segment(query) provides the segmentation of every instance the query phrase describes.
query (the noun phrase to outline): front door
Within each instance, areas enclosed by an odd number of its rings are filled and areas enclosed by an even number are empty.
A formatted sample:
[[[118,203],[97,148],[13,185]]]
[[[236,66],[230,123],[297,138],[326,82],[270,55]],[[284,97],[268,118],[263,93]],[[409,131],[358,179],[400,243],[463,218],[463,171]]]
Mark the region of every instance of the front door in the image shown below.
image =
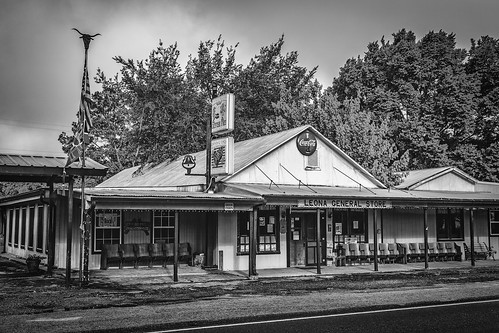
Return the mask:
[[[314,210],[307,211],[293,211],[290,215],[289,242],[289,262],[290,266],[311,266],[317,264],[317,212]],[[326,246],[325,239],[325,218],[324,213],[321,213],[321,221],[320,225],[321,231],[321,246],[322,256],[321,264],[325,263]]]

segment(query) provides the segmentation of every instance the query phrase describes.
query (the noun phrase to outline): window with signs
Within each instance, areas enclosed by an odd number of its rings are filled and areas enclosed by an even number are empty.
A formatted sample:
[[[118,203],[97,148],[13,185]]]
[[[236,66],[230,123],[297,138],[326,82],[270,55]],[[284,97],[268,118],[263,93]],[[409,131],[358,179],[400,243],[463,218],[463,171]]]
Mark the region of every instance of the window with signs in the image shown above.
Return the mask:
[[[121,244],[121,212],[118,210],[100,210],[95,213],[94,246],[94,251],[101,252],[103,244]]]
[[[278,218],[277,211],[274,209],[270,210],[262,210],[258,211],[258,215],[257,220],[258,226],[257,233],[258,245],[257,249],[258,253],[276,253],[279,251],[278,244],[278,237],[279,233],[278,226]]]
[[[499,236],[499,210],[491,210],[490,213],[490,235],[493,236]]]
[[[367,241],[368,232],[367,223],[367,214],[365,210],[361,209],[344,209],[346,210],[334,209],[333,214],[334,238],[336,243],[365,242]]]
[[[175,221],[175,215],[174,211],[166,210],[156,210],[153,214],[153,221],[154,225],[153,232],[153,239],[154,243],[158,242],[173,243],[175,235],[174,233]]]
[[[280,249],[279,244],[279,229],[278,212],[275,208],[271,210],[262,210],[258,211],[257,220],[257,253],[261,254],[270,253],[279,253]],[[250,212],[242,212],[238,213],[237,222],[237,254],[249,254],[250,234]]]
[[[250,212],[241,212],[237,214],[237,230],[238,234],[237,239],[237,254],[249,254],[250,230]]]
[[[450,240],[464,240],[464,211],[461,209],[452,209],[437,209],[436,214],[437,241]]]

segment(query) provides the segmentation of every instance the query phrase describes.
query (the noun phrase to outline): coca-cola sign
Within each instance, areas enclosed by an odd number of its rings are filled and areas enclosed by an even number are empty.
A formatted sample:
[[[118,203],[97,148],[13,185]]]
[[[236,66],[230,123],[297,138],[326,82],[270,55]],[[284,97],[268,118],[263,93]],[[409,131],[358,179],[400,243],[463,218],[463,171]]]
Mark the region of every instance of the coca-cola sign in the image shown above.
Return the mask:
[[[296,143],[299,151],[302,155],[309,156],[313,154],[316,150],[317,146],[317,140],[314,134],[308,131],[306,131],[297,136]]]

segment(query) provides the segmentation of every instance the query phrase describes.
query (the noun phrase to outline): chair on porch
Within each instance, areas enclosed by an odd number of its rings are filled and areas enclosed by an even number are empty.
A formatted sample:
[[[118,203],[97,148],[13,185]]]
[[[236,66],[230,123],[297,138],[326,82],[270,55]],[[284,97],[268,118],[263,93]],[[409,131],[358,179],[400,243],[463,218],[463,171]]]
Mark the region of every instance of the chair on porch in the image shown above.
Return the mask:
[[[379,253],[378,258],[380,262],[385,263],[386,263],[386,260],[389,259],[388,243],[379,243]]]
[[[447,260],[448,256],[447,255],[447,251],[444,242],[440,242],[436,243],[436,251],[438,255],[438,257],[437,258],[442,261]]]
[[[428,243],[428,252],[429,260],[434,261],[435,261],[438,259],[437,244],[435,243]]]
[[[457,254],[458,254],[453,242],[446,242],[445,244],[446,256],[446,260],[456,260]]]
[[[136,258],[136,266],[138,267],[141,263],[142,262],[147,262],[147,266],[149,267],[153,266],[151,264],[151,257],[149,243],[138,243],[140,244],[135,244]]]
[[[421,253],[418,246],[418,243],[409,243],[409,249],[408,256],[408,260],[414,262],[418,261],[421,257]]]
[[[190,245],[189,243],[180,243],[179,246],[178,250],[179,250],[178,254],[179,260],[187,259],[189,265],[193,266],[193,257]]]
[[[166,267],[166,264],[167,256],[165,255],[164,246],[165,243],[151,243],[153,244],[149,244],[151,259],[150,264],[151,268],[155,261],[156,262],[161,262],[162,267]]]
[[[174,258],[174,252],[175,246],[174,248],[174,243],[163,243],[163,250],[165,254],[166,259],[165,260],[165,268],[168,260]]]
[[[133,262],[134,268],[137,268],[137,263],[134,244],[121,244],[119,245],[121,256],[121,261],[122,265],[121,268],[127,262]]]
[[[103,244],[102,246],[101,261],[101,269],[103,270],[107,270],[109,266],[109,263],[113,261],[118,262],[119,266],[119,268],[122,268],[121,257],[118,244]]]
[[[395,243],[389,243],[387,244],[388,254],[388,260],[393,263],[394,263],[400,259],[402,259],[403,255],[401,256],[398,250],[397,244]]]
[[[350,266],[353,262],[360,262],[360,258],[359,245],[358,243],[351,243],[346,245],[346,259],[349,264],[350,262]]]
[[[359,260],[361,264],[363,262],[370,263],[370,257],[369,248],[369,244],[367,243],[359,243]]]

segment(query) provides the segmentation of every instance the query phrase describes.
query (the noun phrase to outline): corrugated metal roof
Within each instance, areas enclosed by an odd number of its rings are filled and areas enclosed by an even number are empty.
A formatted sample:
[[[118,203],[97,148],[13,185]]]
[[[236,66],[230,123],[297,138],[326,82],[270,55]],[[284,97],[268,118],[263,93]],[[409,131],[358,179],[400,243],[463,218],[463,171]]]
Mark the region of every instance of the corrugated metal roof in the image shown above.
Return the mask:
[[[182,166],[183,155],[176,160],[171,162],[167,161],[150,168],[147,166],[143,169],[140,175],[137,174],[138,167],[129,168],[108,179],[97,186],[98,187],[120,188],[125,187],[134,187],[132,188],[147,187],[188,186],[205,184],[205,176],[185,176],[186,171]],[[234,172],[237,172],[251,163],[294,137],[298,134],[311,126],[308,125],[281,132],[235,143],[234,154]],[[202,151],[192,154],[196,159],[196,167],[192,169],[191,174],[204,174],[206,162],[206,151]]]
[[[453,172],[462,177],[470,182],[475,183],[478,181],[472,177],[459,169],[451,166],[435,168],[416,170],[411,171],[403,172],[407,174],[404,179],[402,183],[396,186],[396,188],[403,189],[411,189],[415,185],[424,183],[448,173]]]
[[[76,162],[66,167],[67,156],[62,156],[23,155],[0,153],[0,181],[31,182],[64,182],[64,170],[66,175],[77,176],[105,176],[108,168],[89,158],[86,158],[85,168],[82,167],[80,162]]]
[[[30,167],[41,167],[60,168],[64,168],[67,160],[67,156],[52,156],[30,155],[24,155],[10,154],[0,153],[0,166]],[[91,169],[104,170],[108,168],[95,161],[89,158],[85,158],[85,169]],[[67,169],[76,168],[81,169],[81,162],[76,162],[67,167]]]
[[[145,167],[139,176],[137,173],[138,167],[131,168],[123,171],[105,181],[96,187],[120,188],[127,187],[137,188],[144,187],[164,187],[201,185],[205,183],[205,176],[185,176],[186,171],[182,166],[183,156],[172,162],[164,162],[156,166],[149,168]],[[312,131],[335,150],[357,167],[359,171],[363,173],[379,186],[384,188],[385,186],[370,174],[347,155],[311,126],[307,125],[264,136],[235,143],[234,152],[234,174],[238,173],[259,159],[273,151],[295,137],[299,134],[308,129]],[[202,151],[192,154],[196,159],[196,167],[192,169],[191,174],[205,174],[206,152]],[[221,181],[226,181],[232,177],[228,176],[221,179]]]

